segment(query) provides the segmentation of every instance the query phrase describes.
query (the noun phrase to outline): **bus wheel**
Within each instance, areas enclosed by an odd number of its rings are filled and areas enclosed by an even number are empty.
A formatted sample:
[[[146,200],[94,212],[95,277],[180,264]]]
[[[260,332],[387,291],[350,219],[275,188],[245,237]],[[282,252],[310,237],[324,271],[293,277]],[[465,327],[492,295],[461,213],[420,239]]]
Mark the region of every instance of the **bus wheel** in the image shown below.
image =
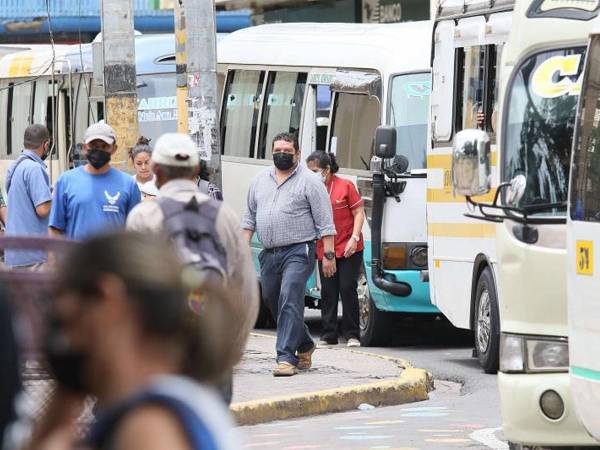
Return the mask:
[[[267,329],[271,329],[275,328],[276,323],[273,317],[262,296],[262,293],[259,287],[259,300],[260,298],[259,311],[258,316],[255,324],[255,328]]]
[[[499,346],[500,334],[499,317],[497,296],[493,278],[490,268],[486,267],[482,272],[477,283],[475,311],[474,325],[475,335],[475,344],[479,363],[485,373],[492,374],[496,373],[498,369],[499,359]]]
[[[392,319],[391,314],[378,310],[371,298],[366,277],[364,274],[360,275],[358,287],[359,311],[360,337],[361,346],[369,347],[378,346],[384,346],[388,344],[391,331]]]

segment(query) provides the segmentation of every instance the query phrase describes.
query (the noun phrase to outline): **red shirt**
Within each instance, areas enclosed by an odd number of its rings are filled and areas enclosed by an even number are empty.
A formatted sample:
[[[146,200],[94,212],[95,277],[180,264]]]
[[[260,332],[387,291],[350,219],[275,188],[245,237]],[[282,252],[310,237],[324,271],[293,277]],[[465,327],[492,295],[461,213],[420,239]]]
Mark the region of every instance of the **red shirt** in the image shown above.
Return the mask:
[[[332,204],[334,224],[336,229],[335,244],[335,252],[337,258],[343,258],[345,248],[353,233],[354,221],[353,210],[363,205],[363,201],[354,185],[351,181],[333,175],[330,179],[326,186]],[[317,241],[317,257],[320,261],[323,257],[324,249],[322,240]],[[359,235],[360,240],[357,244],[356,252],[364,250],[364,244],[362,232]]]

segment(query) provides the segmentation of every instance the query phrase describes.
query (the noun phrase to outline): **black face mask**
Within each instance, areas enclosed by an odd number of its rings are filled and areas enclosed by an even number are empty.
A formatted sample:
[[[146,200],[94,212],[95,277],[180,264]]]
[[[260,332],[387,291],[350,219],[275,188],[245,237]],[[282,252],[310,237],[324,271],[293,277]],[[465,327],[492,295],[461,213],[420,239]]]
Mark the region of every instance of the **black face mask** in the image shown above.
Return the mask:
[[[100,149],[96,148],[90,148],[87,153],[87,160],[95,169],[99,169],[106,165],[110,161],[111,157],[110,153]]]
[[[41,158],[44,162],[48,157],[50,153],[51,148],[51,144],[47,143],[46,146],[45,150],[41,157]]]
[[[285,171],[291,169],[294,164],[293,157],[290,153],[279,152],[273,154],[274,165],[280,170]]]
[[[66,388],[74,392],[83,393],[88,392],[84,379],[84,371],[88,358],[86,354],[71,348],[64,334],[60,321],[53,318],[50,322],[46,337],[45,350],[46,357],[51,371],[56,381]]]

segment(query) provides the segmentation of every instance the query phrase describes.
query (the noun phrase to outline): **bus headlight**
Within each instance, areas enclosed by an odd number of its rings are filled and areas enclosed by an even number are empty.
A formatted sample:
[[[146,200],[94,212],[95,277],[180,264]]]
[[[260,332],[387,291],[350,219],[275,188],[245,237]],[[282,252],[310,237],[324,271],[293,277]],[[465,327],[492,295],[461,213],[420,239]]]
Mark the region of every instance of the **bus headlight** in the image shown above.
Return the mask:
[[[531,371],[568,371],[569,363],[568,344],[566,339],[541,340],[533,339],[527,340],[528,369]]]
[[[427,247],[418,246],[412,249],[410,254],[410,258],[413,264],[418,267],[426,267],[428,263],[428,252]]]
[[[509,373],[567,372],[569,367],[568,342],[566,338],[556,337],[545,337],[529,336],[506,334],[501,334],[500,361],[500,371]]]

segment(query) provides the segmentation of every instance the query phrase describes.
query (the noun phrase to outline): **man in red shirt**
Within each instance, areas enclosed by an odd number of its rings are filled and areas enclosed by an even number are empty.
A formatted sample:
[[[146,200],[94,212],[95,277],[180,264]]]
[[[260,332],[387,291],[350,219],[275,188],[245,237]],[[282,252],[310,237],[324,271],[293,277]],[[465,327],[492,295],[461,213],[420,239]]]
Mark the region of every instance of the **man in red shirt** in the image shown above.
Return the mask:
[[[332,206],[336,231],[334,252],[324,252],[322,241],[317,242],[317,256],[321,270],[323,258],[336,260],[337,271],[333,277],[328,278],[321,275],[321,309],[323,330],[320,345],[334,345],[338,343],[337,315],[338,309],[338,301],[341,296],[343,307],[342,332],[347,341],[347,346],[354,347],[360,345],[359,312],[357,286],[363,263],[363,254],[364,244],[361,230],[364,223],[365,216],[363,201],[352,182],[334,175],[339,169],[333,154],[318,151],[311,154],[307,159],[307,165],[314,173],[319,173],[326,186]]]

